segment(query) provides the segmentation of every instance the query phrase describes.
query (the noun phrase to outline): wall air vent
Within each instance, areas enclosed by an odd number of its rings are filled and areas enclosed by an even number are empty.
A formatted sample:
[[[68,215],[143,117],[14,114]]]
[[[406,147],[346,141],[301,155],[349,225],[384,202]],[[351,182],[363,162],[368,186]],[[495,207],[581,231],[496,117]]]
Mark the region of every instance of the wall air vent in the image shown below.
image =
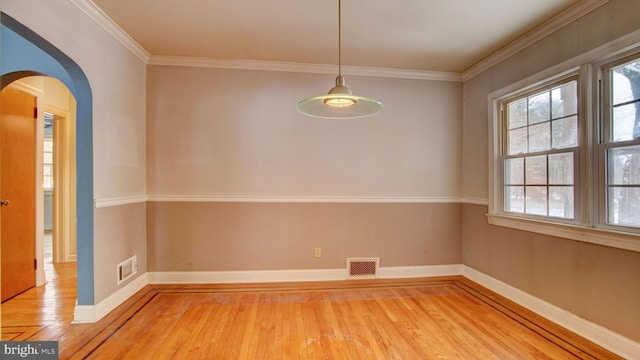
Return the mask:
[[[353,258],[347,258],[347,279],[364,279],[379,278],[379,257],[355,257]]]
[[[118,285],[135,275],[137,272],[137,258],[135,254],[134,256],[124,261],[117,265],[117,283]]]

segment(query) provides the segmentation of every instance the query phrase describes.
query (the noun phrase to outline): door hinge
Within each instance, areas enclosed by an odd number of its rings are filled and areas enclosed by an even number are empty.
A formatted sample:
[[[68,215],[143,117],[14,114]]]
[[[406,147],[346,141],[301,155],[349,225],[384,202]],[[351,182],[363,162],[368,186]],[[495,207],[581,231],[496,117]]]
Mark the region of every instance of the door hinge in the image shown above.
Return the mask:
[[[38,109],[36,106],[34,109],[34,119],[37,119],[38,117]]]
[[[37,264],[37,258],[34,258],[34,270],[37,270],[38,269]]]

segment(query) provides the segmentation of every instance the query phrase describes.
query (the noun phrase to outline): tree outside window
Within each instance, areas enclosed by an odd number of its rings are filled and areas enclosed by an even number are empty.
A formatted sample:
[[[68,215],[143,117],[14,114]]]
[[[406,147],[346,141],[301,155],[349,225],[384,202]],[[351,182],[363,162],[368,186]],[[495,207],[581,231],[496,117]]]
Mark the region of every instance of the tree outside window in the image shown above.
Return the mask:
[[[605,142],[609,143],[606,151],[607,167],[606,172],[607,222],[614,225],[640,227],[640,59],[610,69],[609,77],[611,93],[611,107],[609,111],[609,135]]]
[[[520,213],[532,215],[570,219],[575,219],[575,176],[577,163],[578,139],[578,113],[577,80],[569,80],[541,89],[532,94],[505,102],[504,107],[505,124],[504,128],[506,143],[503,150],[504,185],[503,190],[504,203],[503,208],[505,212]]]

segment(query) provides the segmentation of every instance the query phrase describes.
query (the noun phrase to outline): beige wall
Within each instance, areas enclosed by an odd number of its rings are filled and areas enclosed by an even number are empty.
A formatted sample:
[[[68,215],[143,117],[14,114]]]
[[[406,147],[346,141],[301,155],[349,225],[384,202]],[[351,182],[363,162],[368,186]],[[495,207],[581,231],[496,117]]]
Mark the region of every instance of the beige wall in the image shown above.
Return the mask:
[[[86,74],[92,91],[93,107],[93,152],[94,196],[97,200],[142,195],[146,194],[146,157],[145,153],[146,97],[146,65],[72,2],[67,0],[2,0],[2,10],[47,40],[76,62]],[[144,219],[134,224],[101,218],[107,214],[118,218],[113,212],[119,213],[119,218],[124,219],[127,210],[122,206],[104,210],[95,209],[94,247],[95,252],[94,291],[96,304],[115,290],[111,283],[101,280],[115,278],[116,269],[110,262],[118,259],[117,263],[132,255],[118,250],[135,242],[139,261],[147,256],[143,250],[146,245],[145,226]],[[136,233],[137,237],[124,236],[128,233]],[[108,222],[109,226],[99,226]],[[103,262],[102,257],[110,260]]]
[[[467,204],[464,208],[463,227],[463,260],[464,264],[575,314],[636,341],[640,341],[640,326],[640,253],[616,249],[494,226],[487,225],[487,207]],[[464,198],[487,200],[488,182],[488,133],[487,98],[490,93],[635,30],[640,29],[640,3],[635,0],[612,0],[607,4],[479,75],[464,83],[464,125],[463,129],[464,157]]]
[[[99,199],[145,194],[145,131],[146,109],[145,105],[146,65],[71,2],[66,0],[3,0],[2,10],[43,37],[75,61],[86,74],[92,90],[93,101],[94,183],[94,196]],[[65,19],[56,22],[52,19]]]
[[[488,224],[486,220],[487,206],[465,204],[463,212],[464,233],[463,254],[464,264],[581,317],[636,341],[640,341],[640,266],[640,253],[582,242],[516,230]]]
[[[349,120],[310,119],[295,110],[297,100],[327,92],[335,80],[332,75],[165,66],[148,66],[147,191],[153,197],[185,197],[192,202],[150,202],[147,209],[149,261],[149,271],[203,271],[344,268],[347,256],[381,256],[381,266],[457,264],[461,261],[460,244],[461,146],[462,83],[456,82],[348,77],[353,92],[382,100],[385,105],[383,112],[375,117]],[[375,203],[376,198],[428,201],[451,202],[455,204]],[[254,202],[240,203],[211,201],[210,197],[239,197]],[[284,203],[260,202],[256,197],[276,198]],[[313,258],[313,249],[322,248],[322,258]],[[330,198],[348,198],[346,203],[332,203]],[[305,202],[304,198],[321,199],[326,202]],[[374,199],[372,203],[356,203],[363,198]],[[299,201],[286,202],[290,197]]]
[[[145,241],[146,237],[146,203],[137,203],[120,206],[101,208],[95,210],[95,230],[94,249],[95,257],[94,264],[96,269],[106,269],[102,271],[96,271],[95,277],[96,287],[96,302],[103,300],[127,283],[146,272],[147,266],[147,245]],[[117,285],[117,264],[135,255],[137,256],[138,275],[121,285]]]
[[[487,94],[638,28],[640,13],[637,0],[612,0],[603,7],[461,85],[457,83],[358,77],[347,77],[353,92],[383,100],[387,108],[376,118],[344,121],[330,121],[307,118],[295,113],[295,101],[327,91],[334,81],[333,76],[308,74],[152,66],[148,67],[67,0],[4,0],[1,9],[47,39],[82,66],[93,90],[94,132],[94,189],[97,200],[148,194],[154,196],[293,196],[457,198],[487,199]],[[326,268],[342,267],[347,256],[381,256],[382,266],[421,265],[463,263],[639,342],[639,254],[487,225],[485,206],[435,203],[286,203],[152,202],[95,209],[95,294],[97,303],[117,291],[114,265],[136,253],[139,268],[152,271]],[[323,247],[323,257],[313,258],[315,247]]]
[[[382,100],[386,106],[381,114],[369,118],[345,120],[329,120],[306,117],[296,112],[295,103],[301,99],[326,93],[335,81],[332,75],[303,74],[297,73],[160,66],[150,66],[148,77],[148,121],[147,128],[148,194],[153,195],[263,196],[319,196],[436,197],[461,198],[461,156],[462,84],[457,82],[410,80],[358,77],[347,77],[353,92]]]
[[[147,206],[149,271],[206,271],[328,269],[345,268],[347,257],[380,256],[380,267],[457,264],[461,262],[461,204],[284,203],[259,203],[149,202]],[[314,258],[314,248],[322,248],[321,258]]]

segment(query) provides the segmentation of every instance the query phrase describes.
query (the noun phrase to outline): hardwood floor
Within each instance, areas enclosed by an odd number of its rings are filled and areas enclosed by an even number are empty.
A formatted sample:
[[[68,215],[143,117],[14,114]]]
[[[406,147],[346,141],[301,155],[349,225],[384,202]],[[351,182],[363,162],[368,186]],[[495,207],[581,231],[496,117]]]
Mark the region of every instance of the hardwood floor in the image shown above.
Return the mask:
[[[73,319],[73,312],[75,304],[77,284],[76,263],[52,264],[52,236],[50,231],[46,231],[44,235],[44,268],[48,283],[43,286],[33,288],[1,304],[2,316],[2,340],[20,340],[39,339],[36,334],[46,328],[58,328],[66,324],[70,324]]]
[[[55,275],[46,286],[29,290],[2,305],[2,340],[59,340],[60,359],[424,359],[618,359],[614,355],[462,277],[416,279],[299,283],[211,285],[149,285],[96,324],[71,324],[75,298],[74,264],[55,266]]]

